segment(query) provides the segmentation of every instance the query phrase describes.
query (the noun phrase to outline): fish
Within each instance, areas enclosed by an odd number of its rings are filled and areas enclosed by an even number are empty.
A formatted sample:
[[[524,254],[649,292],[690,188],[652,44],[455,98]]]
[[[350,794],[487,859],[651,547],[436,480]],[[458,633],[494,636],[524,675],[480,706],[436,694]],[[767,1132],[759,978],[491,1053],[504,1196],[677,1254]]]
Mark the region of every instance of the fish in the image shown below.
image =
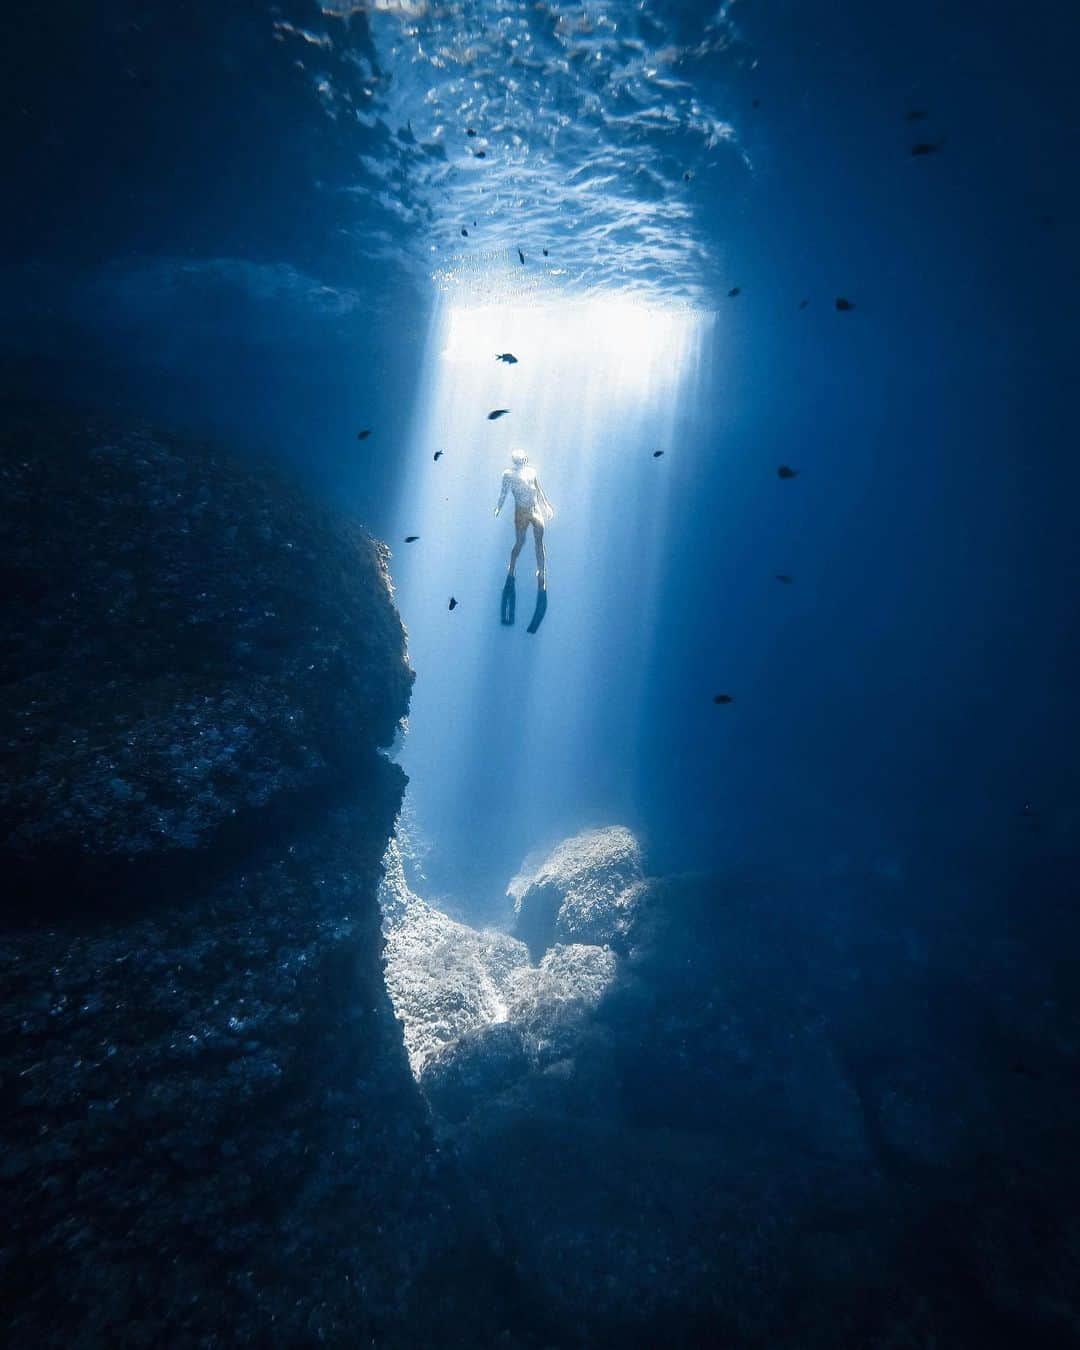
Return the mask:
[[[692,177],[692,171],[688,170],[683,172],[683,177],[685,181],[691,181]]]
[[[473,152],[476,158],[482,159],[486,158],[486,151],[482,149],[479,149]]]
[[[451,596],[449,599],[448,607],[449,611],[453,611],[456,607],[458,603],[455,597]]]
[[[799,302],[798,309],[801,311],[808,307],[809,303],[809,299],[804,299]]]
[[[651,453],[653,458],[658,458],[663,456],[664,452],[663,450],[655,450]]]
[[[487,415],[487,420],[496,420],[508,414],[509,410],[510,409],[501,408],[490,411]]]
[[[371,433],[371,429],[362,429],[357,434],[357,440],[361,441],[367,439]]]
[[[433,461],[436,462],[440,459],[444,452],[441,450],[437,450],[439,451],[434,452]]]
[[[852,311],[855,307],[854,303],[843,297],[837,297],[835,301],[835,309],[840,312]]]
[[[464,237],[468,237],[468,232],[467,228],[463,227],[461,229],[461,235]]]
[[[927,116],[928,110],[924,108],[911,107],[905,112],[905,119],[910,122],[918,121],[923,119]]]
[[[542,254],[545,258],[546,257],[550,254],[548,254],[548,250],[547,248],[543,248],[542,250]]]
[[[518,359],[515,355],[509,352],[498,354],[495,359],[506,364],[518,364]]]
[[[466,135],[469,137],[474,137],[478,134],[475,129],[471,127],[466,127]]]
[[[1030,1066],[1022,1061],[1014,1061],[1010,1067],[1013,1073],[1026,1077],[1032,1080],[1040,1080],[1041,1074]]]
[[[410,543],[415,542],[419,539],[419,535],[409,535],[404,538],[404,543]]]
[[[790,585],[794,583],[794,577],[789,574],[775,574],[775,578],[782,583]]]
[[[728,295],[730,297],[734,297],[738,296],[741,292],[741,287],[735,286],[729,290]]]
[[[714,704],[721,705],[726,705],[734,702],[733,696],[725,693],[719,693],[713,696],[713,700]]]
[[[920,142],[915,144],[909,153],[914,157],[928,155],[939,152],[945,144],[944,140],[936,142]]]
[[[751,106],[754,108],[760,107],[760,98],[753,98]]]
[[[782,479],[791,479],[798,475],[798,471],[782,464],[777,470],[778,476]]]
[[[518,249],[518,254],[520,262],[523,266],[525,263],[525,256],[522,250]]]

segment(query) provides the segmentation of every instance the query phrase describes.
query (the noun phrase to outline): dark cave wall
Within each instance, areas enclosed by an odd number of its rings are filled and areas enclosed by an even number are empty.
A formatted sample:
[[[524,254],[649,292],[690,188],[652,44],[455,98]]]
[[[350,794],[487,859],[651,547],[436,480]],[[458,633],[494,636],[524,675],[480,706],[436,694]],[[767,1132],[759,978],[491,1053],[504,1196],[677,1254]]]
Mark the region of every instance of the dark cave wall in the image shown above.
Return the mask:
[[[380,753],[407,709],[411,678],[381,546],[264,475],[157,430],[37,407],[0,414],[0,462],[6,506],[0,560],[9,613],[3,639],[0,715],[5,762],[0,818],[6,896],[0,932],[0,1092],[6,1220],[0,1250],[9,1344],[57,1345],[392,1343],[414,1300],[429,1301],[434,1273],[464,1233],[447,1172],[434,1145],[385,990],[376,891],[405,779]]]

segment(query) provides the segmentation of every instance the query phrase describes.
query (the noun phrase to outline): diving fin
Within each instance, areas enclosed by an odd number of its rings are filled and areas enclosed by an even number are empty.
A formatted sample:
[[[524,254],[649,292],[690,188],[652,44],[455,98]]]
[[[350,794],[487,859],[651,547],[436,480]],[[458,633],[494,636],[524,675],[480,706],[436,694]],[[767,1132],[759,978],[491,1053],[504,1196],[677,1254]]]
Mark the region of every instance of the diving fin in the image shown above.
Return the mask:
[[[547,597],[546,588],[538,588],[537,595],[536,606],[530,623],[526,631],[531,634],[536,633],[546,613],[547,605]]]
[[[508,574],[503,588],[501,602],[501,624],[506,625],[513,625],[515,621],[516,601],[516,585],[514,575]]]

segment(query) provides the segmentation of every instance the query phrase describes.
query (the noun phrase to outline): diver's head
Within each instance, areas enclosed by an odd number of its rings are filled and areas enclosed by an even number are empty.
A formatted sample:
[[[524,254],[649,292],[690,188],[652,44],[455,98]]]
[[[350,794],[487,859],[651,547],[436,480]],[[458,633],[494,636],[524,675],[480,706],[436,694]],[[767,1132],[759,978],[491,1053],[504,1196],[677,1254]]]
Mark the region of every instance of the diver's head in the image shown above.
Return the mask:
[[[519,468],[525,465],[527,461],[527,455],[522,449],[516,449],[511,452],[511,460],[515,467]]]

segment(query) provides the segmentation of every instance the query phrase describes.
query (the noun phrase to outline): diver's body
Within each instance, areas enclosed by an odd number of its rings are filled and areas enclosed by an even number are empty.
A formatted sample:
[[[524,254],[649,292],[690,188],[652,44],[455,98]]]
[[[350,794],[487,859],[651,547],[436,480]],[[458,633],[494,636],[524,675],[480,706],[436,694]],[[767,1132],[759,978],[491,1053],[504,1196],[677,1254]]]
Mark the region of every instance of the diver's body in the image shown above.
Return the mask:
[[[515,574],[516,563],[524,544],[529,525],[533,527],[537,566],[537,583],[540,590],[546,589],[546,560],[544,542],[545,516],[550,520],[554,515],[554,509],[545,494],[537,476],[536,470],[527,464],[527,457],[522,450],[514,450],[511,455],[513,467],[503,472],[500,496],[494,511],[495,517],[499,515],[508,492],[512,492],[515,503],[515,541],[510,558],[508,572],[511,577]]]

